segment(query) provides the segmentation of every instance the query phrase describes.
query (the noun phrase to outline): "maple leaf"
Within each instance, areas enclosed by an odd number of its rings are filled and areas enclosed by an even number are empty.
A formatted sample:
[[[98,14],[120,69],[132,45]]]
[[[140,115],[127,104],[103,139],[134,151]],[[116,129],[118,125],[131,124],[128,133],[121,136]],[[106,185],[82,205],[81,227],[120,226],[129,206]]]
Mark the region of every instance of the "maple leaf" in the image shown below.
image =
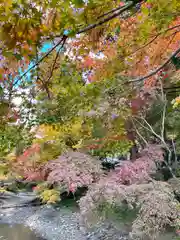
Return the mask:
[[[95,64],[94,59],[89,56],[88,56],[84,59],[83,63],[83,67],[86,68],[92,68],[94,65]]]

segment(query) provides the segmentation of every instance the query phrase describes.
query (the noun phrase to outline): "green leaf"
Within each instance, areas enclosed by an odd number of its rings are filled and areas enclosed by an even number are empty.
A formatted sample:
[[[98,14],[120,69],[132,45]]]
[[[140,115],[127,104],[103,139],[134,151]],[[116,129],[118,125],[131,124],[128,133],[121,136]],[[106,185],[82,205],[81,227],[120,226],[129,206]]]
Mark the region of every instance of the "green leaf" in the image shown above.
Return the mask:
[[[141,10],[144,15],[148,15],[149,13],[149,9],[147,7],[143,7]]]
[[[27,39],[27,41],[28,45],[32,45],[33,43],[34,42],[30,39]]]
[[[118,26],[115,31],[115,33],[119,35],[120,33],[120,26]]]
[[[76,30],[70,30],[68,34],[69,37],[71,37],[75,36],[76,32]]]
[[[55,7],[58,2],[58,0],[52,0],[51,5],[53,7]]]
[[[175,66],[176,70],[179,70],[180,68],[180,57],[172,57],[172,59],[171,59],[174,66]]]
[[[0,74],[0,83],[2,79],[3,78],[1,72]],[[0,96],[1,94],[1,87],[0,89]]]
[[[11,52],[9,51],[5,51],[1,54],[3,54],[3,56],[8,57],[12,57],[14,54]]]
[[[84,6],[84,1],[82,0],[74,0],[72,1],[75,6],[75,7],[79,7],[79,8]]]
[[[21,60],[22,58],[23,57],[19,54],[14,54],[14,56],[15,56],[17,60]]]

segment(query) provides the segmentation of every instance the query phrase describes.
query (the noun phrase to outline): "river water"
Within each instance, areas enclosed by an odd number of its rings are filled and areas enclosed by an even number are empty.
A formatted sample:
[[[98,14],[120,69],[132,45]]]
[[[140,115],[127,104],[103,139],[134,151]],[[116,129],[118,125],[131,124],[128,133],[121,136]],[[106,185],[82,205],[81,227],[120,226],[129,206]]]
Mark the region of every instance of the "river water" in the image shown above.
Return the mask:
[[[35,235],[29,228],[24,226],[21,224],[16,224],[12,225],[6,224],[0,224],[0,240],[44,240],[44,239]],[[158,240],[173,240],[178,238],[174,238],[174,234],[170,233],[167,233],[158,238]],[[69,240],[74,240],[70,238]]]
[[[0,240],[43,240],[43,239],[36,236],[29,228],[24,226],[20,224],[11,225],[11,226],[7,224],[0,224]]]

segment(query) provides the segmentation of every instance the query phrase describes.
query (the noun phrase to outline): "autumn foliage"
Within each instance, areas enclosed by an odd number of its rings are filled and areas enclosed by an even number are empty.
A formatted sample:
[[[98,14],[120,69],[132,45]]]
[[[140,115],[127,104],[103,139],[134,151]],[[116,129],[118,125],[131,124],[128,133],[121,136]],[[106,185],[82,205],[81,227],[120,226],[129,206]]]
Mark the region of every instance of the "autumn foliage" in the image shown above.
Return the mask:
[[[45,165],[44,170],[46,173],[48,182],[54,184],[59,184],[62,188],[65,191],[72,192],[74,193],[77,189],[78,188],[82,187],[86,187],[90,185],[95,181],[97,181],[102,173],[100,162],[97,160],[86,154],[78,152],[74,152],[70,151],[61,156],[56,160],[50,161]]]
[[[38,144],[34,144],[29,148],[25,150],[23,154],[18,157],[17,158],[12,164],[13,165],[13,169],[25,179],[25,180],[30,181],[35,181],[33,180],[39,181],[44,180],[44,175],[42,170],[42,166],[40,162],[39,156],[40,152],[40,147]]]
[[[125,162],[122,167],[118,167],[110,174],[109,179],[109,181],[116,182],[114,183],[121,184],[130,185],[136,183],[142,183],[142,182],[150,180],[150,175],[156,172],[157,167],[156,166],[157,163],[161,163],[163,160],[163,152],[161,148],[161,146],[156,146],[150,145],[145,149],[141,152],[140,157],[133,162],[129,162],[129,161]]]
[[[160,173],[168,178],[177,178],[180,167],[179,161],[180,145],[179,107],[180,105],[179,88],[180,50],[179,46],[180,38],[180,3],[176,0],[119,1],[106,0],[40,1],[36,0],[28,1],[7,1],[0,2],[0,140],[1,154],[3,165],[8,171],[2,171],[6,176],[9,171],[21,176],[23,180],[30,182],[34,181],[38,184],[34,190],[43,203],[53,204],[61,200],[60,193],[74,193],[80,188],[84,187],[88,189],[87,193],[80,201],[81,214],[87,222],[92,219],[94,210],[96,220],[104,210],[117,208],[121,209],[135,210],[136,215],[131,224],[132,228],[130,234],[131,239],[154,239],[168,226],[175,226],[176,222],[180,217],[177,208],[179,196],[168,183],[155,181],[155,173]],[[118,165],[114,164],[108,171],[102,170],[101,159],[107,157],[118,160]],[[30,141],[26,141],[22,136],[24,131],[31,133]],[[22,135],[18,138],[14,135],[18,131]],[[13,159],[7,158],[13,153]],[[127,160],[120,161],[121,156]],[[31,126],[35,126],[34,133]]]

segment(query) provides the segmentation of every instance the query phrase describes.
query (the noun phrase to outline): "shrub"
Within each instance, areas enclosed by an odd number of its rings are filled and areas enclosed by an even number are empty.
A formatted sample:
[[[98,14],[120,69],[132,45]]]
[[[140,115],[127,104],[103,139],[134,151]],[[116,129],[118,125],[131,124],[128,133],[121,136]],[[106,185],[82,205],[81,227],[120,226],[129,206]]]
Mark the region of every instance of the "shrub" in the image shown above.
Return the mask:
[[[161,150],[161,146],[155,145],[149,145],[148,147],[141,152],[140,156],[135,162],[127,161],[123,164],[123,166],[118,167],[113,171],[109,174],[108,178],[110,179],[108,180],[117,184],[122,184],[129,185],[133,183],[139,183],[146,182],[150,179],[150,175],[156,172],[156,162],[162,162],[163,160],[163,151]]]
[[[54,188],[50,188],[52,187],[46,182],[41,182],[43,183],[40,183],[36,186],[35,186],[32,188],[35,193],[37,194],[42,202],[42,203],[53,204],[54,204],[60,201],[61,200],[60,195],[59,189]]]
[[[50,204],[53,204],[59,201],[60,201],[60,195],[59,191],[57,191],[54,189],[48,189],[44,190],[42,193],[41,191],[40,197],[42,201],[42,202]]]
[[[8,165],[5,163],[1,163],[0,161],[0,181],[3,180],[7,179],[8,169]]]
[[[85,223],[88,225],[96,223],[97,220],[101,221],[104,219],[98,207],[104,204],[111,205],[111,208],[117,207],[120,208],[124,208],[124,204],[131,210],[138,210],[138,213],[135,219],[132,223],[132,230],[130,236],[133,240],[148,239],[154,239],[158,236],[159,232],[163,231],[168,225],[174,226],[180,216],[180,212],[177,211],[177,205],[178,203],[175,199],[172,190],[168,184],[163,182],[154,182],[142,184],[134,184],[129,186],[121,185],[122,184],[117,185],[112,182],[102,180],[99,182],[92,186],[87,193],[87,195],[80,199],[79,205],[80,205],[81,214]]]
[[[176,229],[176,233],[180,238],[180,218],[178,219],[177,220],[175,224]],[[177,211],[180,211],[180,204],[178,204],[177,209]],[[177,238],[177,240],[178,240],[178,239]]]
[[[133,240],[148,239],[155,239],[159,232],[164,230],[167,225],[174,225],[178,218],[180,213],[177,210],[177,201],[175,198],[173,190],[169,184],[162,182],[153,181],[151,177],[152,173],[156,172],[156,162],[163,162],[163,151],[161,150],[161,146],[154,145],[150,145],[142,151],[139,158],[135,162],[126,161],[122,166],[117,168],[105,177],[104,177],[97,183],[90,187],[85,197],[81,198],[79,203],[82,216],[87,225],[95,223],[97,219],[102,220],[106,215],[104,215],[104,207],[108,206],[108,209],[121,209],[118,214],[122,214],[122,209],[128,209],[132,212],[137,213],[136,217],[132,223],[132,230],[130,234]]]
[[[6,193],[7,191],[4,187],[0,187],[0,195]]]
[[[48,176],[47,179],[48,182],[53,184],[57,184],[61,186],[62,187],[62,191],[75,192],[78,187],[83,187],[88,186],[94,182],[95,181],[97,181],[102,173],[100,162],[97,159],[93,158],[89,155],[83,153],[70,151],[60,156],[58,159],[51,161],[48,162],[45,166],[44,170]]]
[[[168,182],[172,187],[174,191],[174,193],[180,196],[180,178],[171,178]]]
[[[61,150],[57,144],[51,143],[46,143],[42,144],[34,143],[33,145],[25,150],[21,156],[16,157],[14,161],[11,161],[13,169],[16,172],[22,175],[26,180],[31,181],[38,181],[45,180],[45,176],[43,170],[44,165],[49,161],[47,160],[55,159],[60,154]]]
[[[40,146],[39,144],[35,144],[25,150],[23,154],[16,158],[16,160],[12,162],[12,168],[16,173],[20,174],[24,178],[29,181],[42,180],[44,180],[44,175],[42,169],[43,165],[41,161],[40,154]]]

